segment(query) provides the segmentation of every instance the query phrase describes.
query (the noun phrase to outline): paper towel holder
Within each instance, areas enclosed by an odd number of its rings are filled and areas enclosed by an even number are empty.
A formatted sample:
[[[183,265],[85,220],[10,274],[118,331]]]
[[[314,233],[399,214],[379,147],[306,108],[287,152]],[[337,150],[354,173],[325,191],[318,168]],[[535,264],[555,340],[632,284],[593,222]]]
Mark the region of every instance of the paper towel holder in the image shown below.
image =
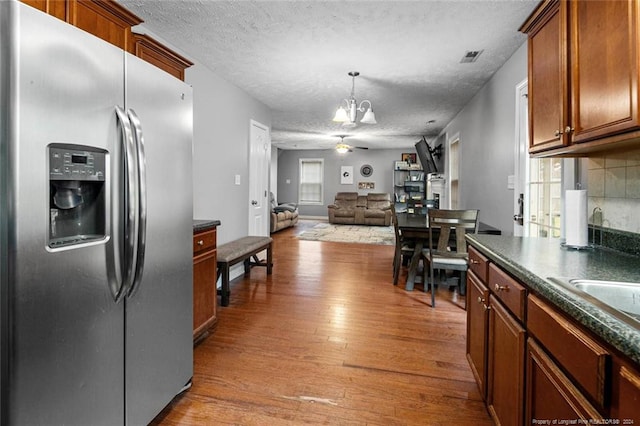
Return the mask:
[[[566,190],[563,205],[563,213],[566,218],[573,218],[570,225],[565,218],[564,225],[564,233],[566,238],[560,243],[562,248],[574,250],[581,250],[594,248],[589,243],[588,232],[587,191],[581,189],[581,184],[577,181],[575,190]]]

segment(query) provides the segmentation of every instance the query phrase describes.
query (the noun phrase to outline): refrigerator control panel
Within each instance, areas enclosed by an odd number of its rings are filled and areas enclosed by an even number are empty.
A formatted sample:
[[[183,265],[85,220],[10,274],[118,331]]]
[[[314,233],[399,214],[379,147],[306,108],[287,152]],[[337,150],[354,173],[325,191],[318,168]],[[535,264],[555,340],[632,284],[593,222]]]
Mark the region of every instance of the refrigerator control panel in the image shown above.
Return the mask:
[[[60,144],[52,144],[48,146],[49,173],[49,203],[48,207],[49,219],[48,246],[53,249],[65,248],[69,246],[76,246],[87,243],[104,240],[106,233],[107,204],[105,175],[107,159],[107,151],[82,145]]]
[[[87,149],[90,147],[78,146],[74,148],[70,146],[59,145],[55,146],[49,146],[49,179],[54,180],[105,181],[105,152],[97,150]]]

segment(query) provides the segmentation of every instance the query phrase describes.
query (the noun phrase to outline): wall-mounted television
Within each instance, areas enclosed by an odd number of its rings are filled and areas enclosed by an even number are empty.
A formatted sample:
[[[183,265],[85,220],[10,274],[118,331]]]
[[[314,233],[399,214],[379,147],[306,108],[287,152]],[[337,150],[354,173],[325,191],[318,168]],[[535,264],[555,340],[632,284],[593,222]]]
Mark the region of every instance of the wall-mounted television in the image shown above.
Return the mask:
[[[432,151],[425,137],[424,137],[414,145],[419,159],[423,169],[427,173],[437,173],[438,171],[436,163],[433,157]]]

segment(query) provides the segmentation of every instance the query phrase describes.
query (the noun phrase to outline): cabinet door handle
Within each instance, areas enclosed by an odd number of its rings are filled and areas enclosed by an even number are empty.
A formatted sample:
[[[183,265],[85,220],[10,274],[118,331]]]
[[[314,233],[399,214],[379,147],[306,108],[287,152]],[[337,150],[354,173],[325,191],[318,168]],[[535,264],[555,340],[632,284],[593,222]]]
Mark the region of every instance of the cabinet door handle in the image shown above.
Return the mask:
[[[495,291],[499,292],[502,291],[509,291],[509,286],[500,286],[500,285],[496,283],[494,286]]]
[[[574,131],[575,129],[569,126],[567,126],[566,125],[564,133],[565,132],[566,133],[570,133]]]
[[[470,259],[469,263],[470,262],[472,264],[477,265],[481,263],[479,261],[474,259]]]
[[[556,130],[554,133],[555,137],[561,137],[559,136],[563,134],[564,133],[559,130]]]
[[[203,240],[199,240],[198,242],[197,240],[197,245],[201,246],[205,245],[204,244]]]
[[[477,302],[483,306],[484,310],[489,310],[490,308],[485,302],[487,301],[483,298],[479,296],[478,295]]]

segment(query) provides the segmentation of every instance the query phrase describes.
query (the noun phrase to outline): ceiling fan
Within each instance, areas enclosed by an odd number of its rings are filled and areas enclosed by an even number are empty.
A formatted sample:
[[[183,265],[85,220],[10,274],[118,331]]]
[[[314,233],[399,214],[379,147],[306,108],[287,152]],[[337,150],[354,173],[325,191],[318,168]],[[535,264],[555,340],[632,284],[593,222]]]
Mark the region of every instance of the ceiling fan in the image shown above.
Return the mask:
[[[349,152],[353,152],[353,149],[362,149],[367,151],[368,147],[355,147],[344,143],[344,138],[348,136],[349,135],[336,135],[341,138],[341,142],[336,145],[336,151],[341,154]]]

